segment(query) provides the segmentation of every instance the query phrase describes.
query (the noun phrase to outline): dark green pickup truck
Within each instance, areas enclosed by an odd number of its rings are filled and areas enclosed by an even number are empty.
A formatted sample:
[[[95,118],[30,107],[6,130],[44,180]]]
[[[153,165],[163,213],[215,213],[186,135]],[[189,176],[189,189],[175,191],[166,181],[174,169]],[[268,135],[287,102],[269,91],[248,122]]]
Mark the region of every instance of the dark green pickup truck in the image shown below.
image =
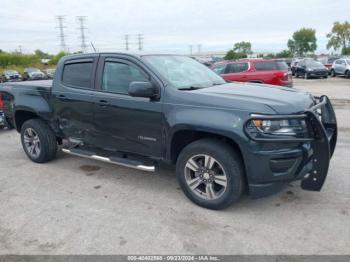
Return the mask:
[[[326,178],[330,160],[335,148],[337,137],[336,117],[329,99],[325,96],[317,97],[295,89],[255,84],[228,83],[209,69],[188,57],[172,55],[134,55],[118,53],[97,53],[66,56],[60,60],[53,81],[38,81],[1,84],[0,89],[0,99],[6,123],[20,132],[24,151],[32,161],[42,163],[52,160],[56,155],[58,144],[66,153],[147,171],[154,171],[158,163],[165,162],[176,166],[177,178],[185,194],[194,202],[206,208],[221,209],[238,200],[245,190],[253,197],[260,197],[276,192],[291,181],[300,180],[302,189],[317,191],[321,189]]]

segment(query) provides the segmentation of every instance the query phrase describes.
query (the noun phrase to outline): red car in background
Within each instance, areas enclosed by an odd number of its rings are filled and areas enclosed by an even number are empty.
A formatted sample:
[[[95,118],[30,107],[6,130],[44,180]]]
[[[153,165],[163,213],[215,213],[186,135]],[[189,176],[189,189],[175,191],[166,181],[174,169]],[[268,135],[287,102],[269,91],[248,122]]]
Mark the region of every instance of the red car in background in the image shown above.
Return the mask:
[[[215,64],[210,68],[214,71],[223,77],[225,80],[241,82],[249,82],[266,84],[291,87],[293,86],[292,76],[287,65],[284,61],[269,59],[242,59],[234,61],[226,61],[219,63]]]

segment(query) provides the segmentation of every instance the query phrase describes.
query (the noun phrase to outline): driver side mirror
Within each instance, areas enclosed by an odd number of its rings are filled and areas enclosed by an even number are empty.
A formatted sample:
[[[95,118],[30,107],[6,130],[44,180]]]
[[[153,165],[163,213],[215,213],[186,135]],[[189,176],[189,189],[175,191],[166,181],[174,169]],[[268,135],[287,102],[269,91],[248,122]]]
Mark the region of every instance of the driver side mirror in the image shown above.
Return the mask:
[[[128,94],[133,97],[140,97],[149,98],[153,98],[158,94],[157,89],[151,82],[144,82],[134,81],[130,83],[128,90]]]

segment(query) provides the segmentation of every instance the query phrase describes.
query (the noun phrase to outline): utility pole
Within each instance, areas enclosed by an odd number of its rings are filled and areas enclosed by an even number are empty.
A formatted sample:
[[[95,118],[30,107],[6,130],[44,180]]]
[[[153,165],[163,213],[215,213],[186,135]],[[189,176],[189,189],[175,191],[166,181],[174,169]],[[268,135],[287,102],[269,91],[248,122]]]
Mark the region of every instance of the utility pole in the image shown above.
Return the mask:
[[[86,44],[86,40],[85,31],[87,28],[86,26],[85,28],[86,18],[88,17],[84,16],[77,16],[77,19],[80,25],[79,29],[80,31],[81,46],[81,50],[84,54],[86,51],[87,46]]]
[[[191,57],[193,53],[193,45],[189,45],[190,53]]]
[[[22,45],[17,46],[19,47],[19,53],[22,54]]]
[[[65,26],[63,25],[64,21],[64,16],[60,15],[61,16],[56,16],[57,22],[58,20],[59,35],[61,51],[64,51],[65,53],[66,49],[65,37],[64,30]]]
[[[138,34],[138,50],[141,51],[143,50],[143,39],[144,39],[142,34]]]
[[[129,35],[127,34],[123,37],[125,37],[125,50],[128,51],[129,49]]]
[[[197,51],[199,55],[201,52],[202,45],[200,44],[197,45]]]

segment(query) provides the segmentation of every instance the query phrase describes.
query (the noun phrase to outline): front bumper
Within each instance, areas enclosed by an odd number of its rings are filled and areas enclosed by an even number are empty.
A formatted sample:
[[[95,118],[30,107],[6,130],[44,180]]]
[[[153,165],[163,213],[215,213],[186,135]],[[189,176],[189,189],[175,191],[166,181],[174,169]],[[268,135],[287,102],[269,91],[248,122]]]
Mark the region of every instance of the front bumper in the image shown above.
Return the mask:
[[[329,72],[328,71],[324,71],[318,72],[311,71],[308,73],[310,77],[324,77],[328,76]]]
[[[269,195],[279,190],[292,181],[301,180],[301,187],[305,190],[320,191],[324,183],[327,176],[330,160],[336,147],[337,135],[337,125],[335,113],[327,96],[320,97],[315,105],[301,114],[284,116],[259,116],[268,119],[275,118],[285,119],[302,118],[306,120],[310,136],[307,138],[289,138],[275,139],[251,136],[249,132],[245,132],[252,141],[252,148],[256,148],[245,158],[248,163],[254,163],[247,166],[248,181],[251,195],[255,198]]]

